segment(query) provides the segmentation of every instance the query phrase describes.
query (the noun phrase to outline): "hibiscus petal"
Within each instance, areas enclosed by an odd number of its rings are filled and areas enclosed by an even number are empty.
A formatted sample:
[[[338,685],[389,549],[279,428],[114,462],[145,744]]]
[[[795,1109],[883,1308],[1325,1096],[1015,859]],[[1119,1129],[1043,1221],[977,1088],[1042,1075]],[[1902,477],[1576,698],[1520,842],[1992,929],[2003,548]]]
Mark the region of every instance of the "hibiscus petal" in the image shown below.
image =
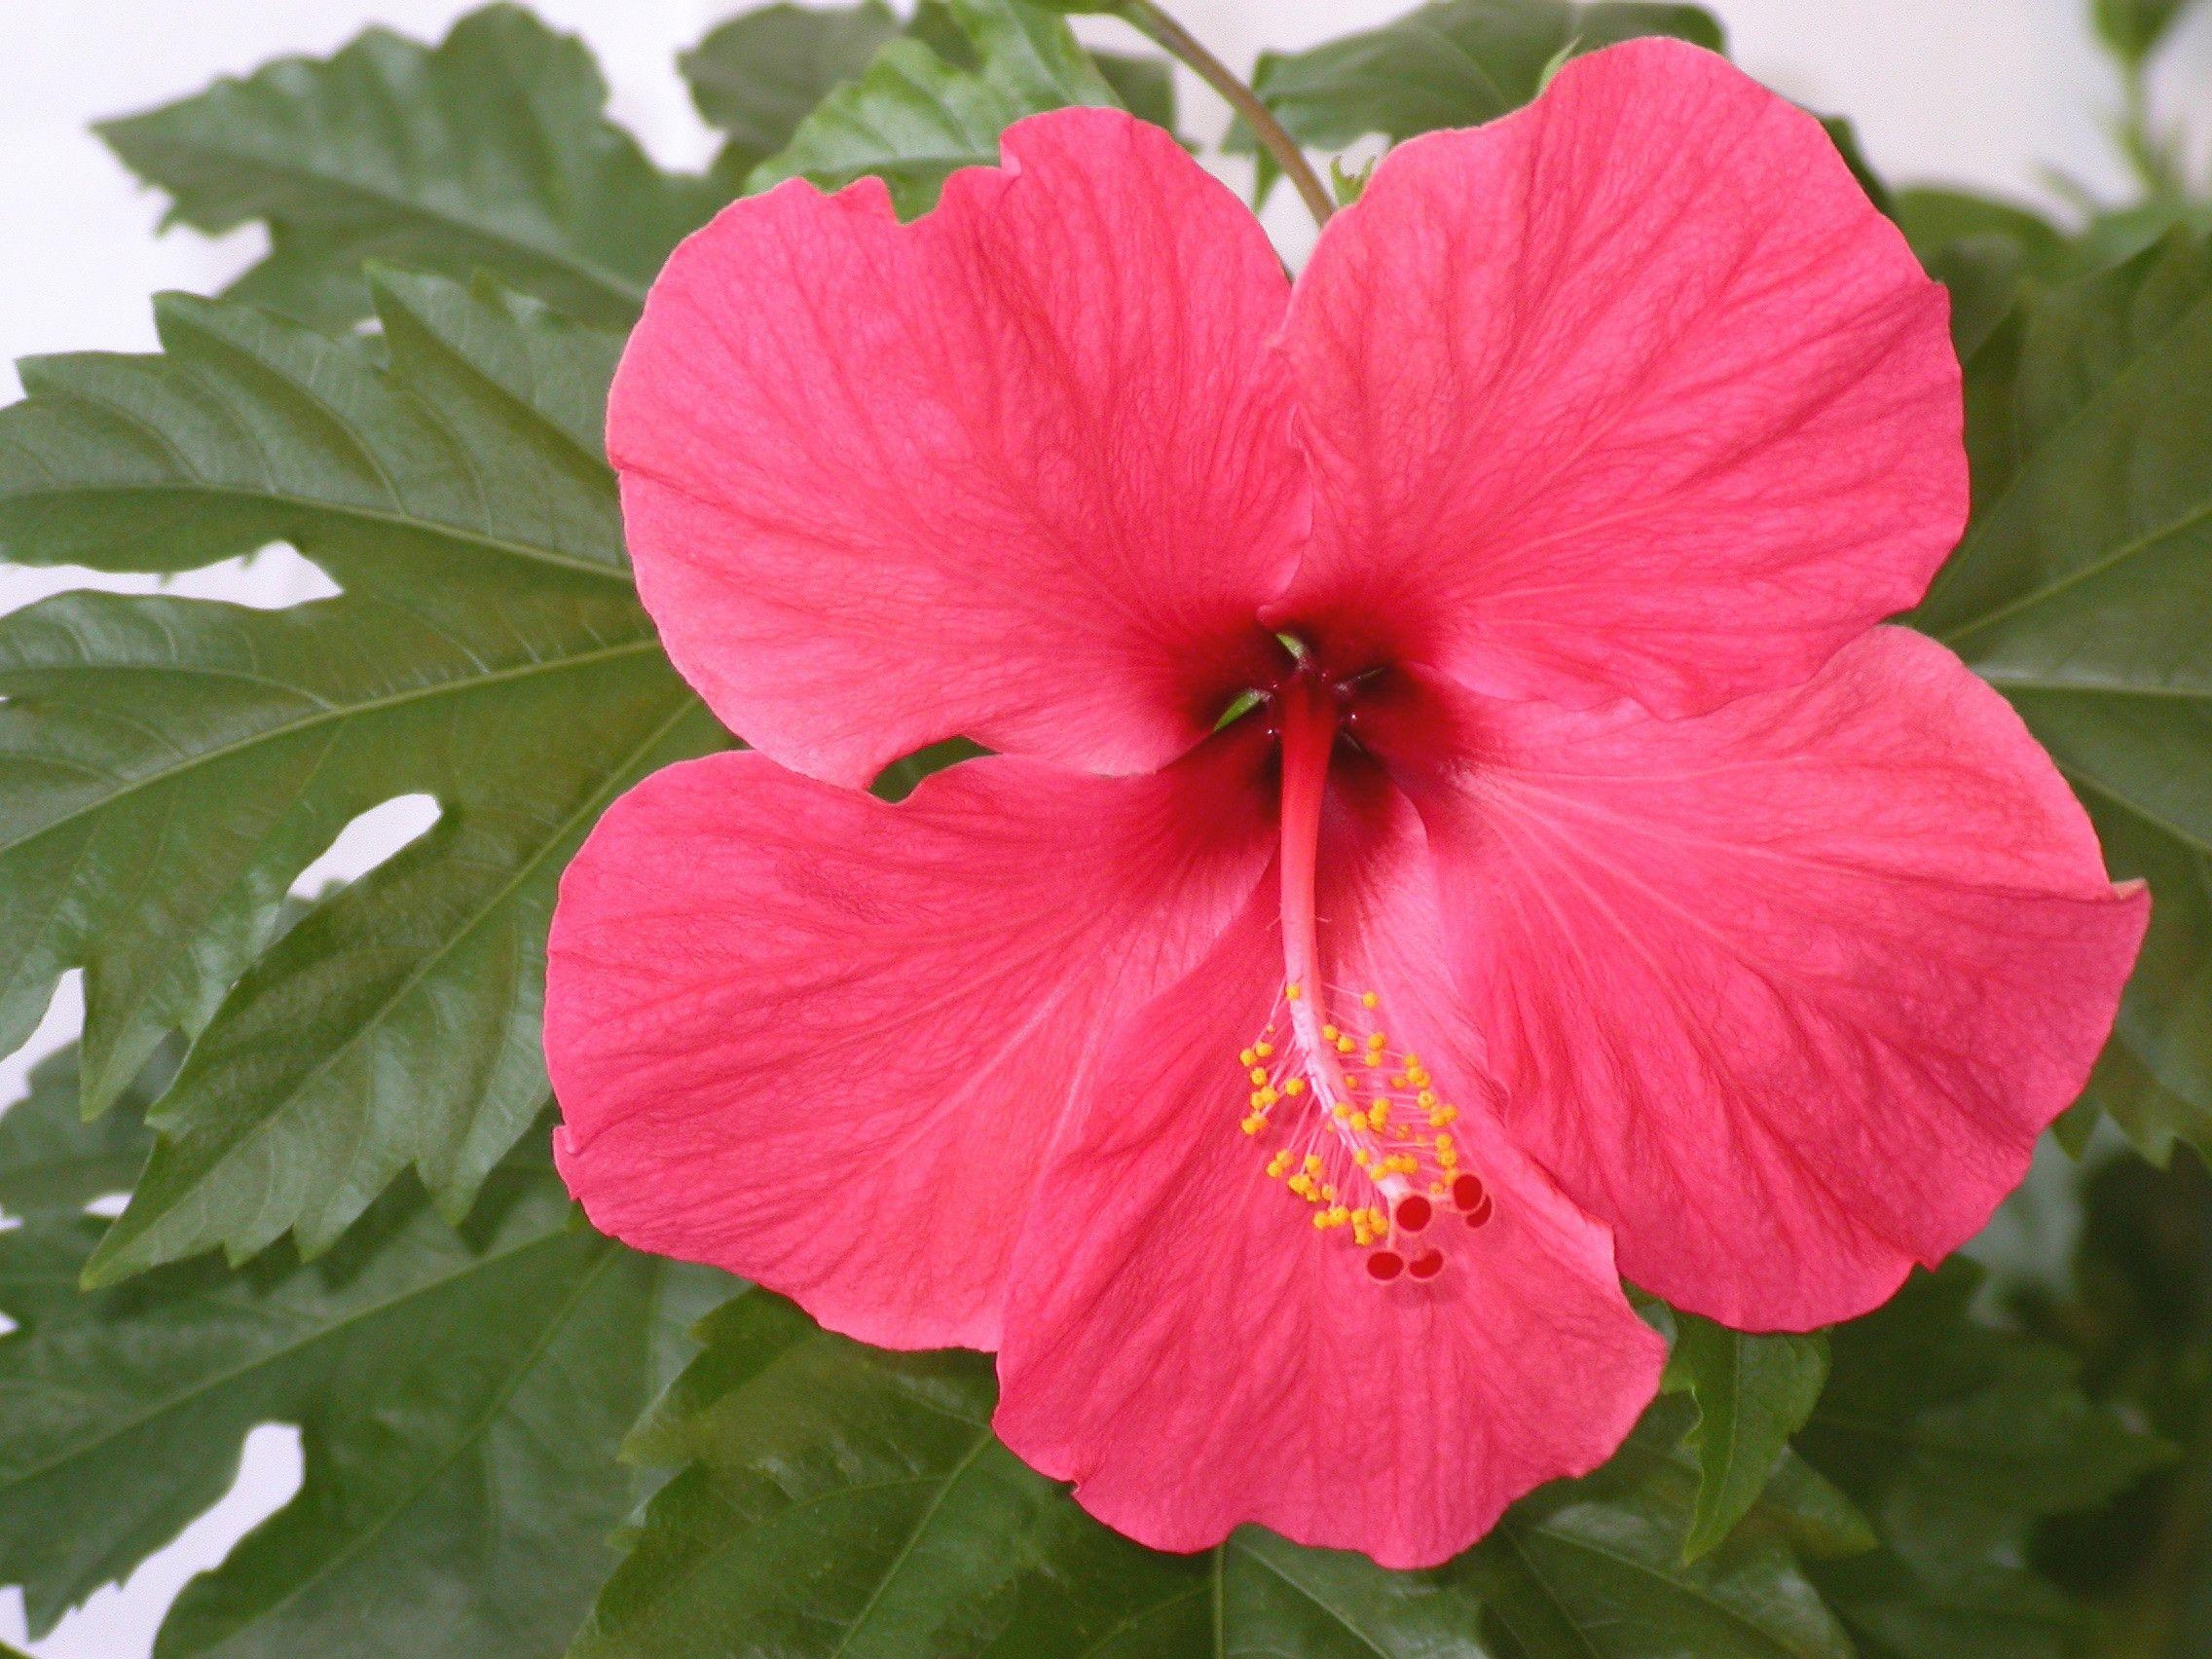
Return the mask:
[[[794,1298],[826,1325],[881,1346],[995,1347],[1007,1260],[1031,1190],[1070,1101],[1084,1095],[1116,1020],[1186,974],[1252,893],[1269,857],[1272,824],[1257,737],[1215,742],[1161,774],[1104,780],[1016,758],[980,758],[930,778],[901,806],[791,774],[759,755],[724,754],[664,769],[614,804],[565,875],[550,940],[547,1058],[565,1122],[554,1140],[560,1170],[598,1227],[645,1250],[716,1264]]]
[[[1624,703],[1595,713],[1459,696],[1460,743],[1474,759],[1456,775],[1413,781],[1438,862],[1458,980],[1485,1034],[1507,1126],[1578,1202],[1614,1225],[1625,1273],[1672,1302],[1742,1329],[1805,1329],[1861,1313],[1885,1299],[1916,1261],[1932,1266],[1972,1235],[2024,1173],[2037,1135],[2079,1092],[2110,1027],[2148,918],[2147,894],[2110,886],[2087,817],[2009,706],[1936,643],[1887,627],[1855,643],[1804,686],[1747,699],[1699,719],[1664,723]],[[1440,738],[1382,716],[1365,735],[1401,763]]]
[[[1424,660],[1476,690],[1588,705],[1628,693],[1660,714],[1700,713],[1743,693],[1798,682],[1864,627],[1914,603],[1964,527],[1968,498],[1958,366],[1947,336],[1947,299],[1859,188],[1819,124],[1714,55],[1676,41],[1630,42],[1572,61],[1529,109],[1481,129],[1419,136],[1385,157],[1359,203],[1333,219],[1299,283],[1286,334],[1316,489],[1314,542],[1288,599],[1270,617],[1333,637],[1333,659]]]
[[[1210,1546],[1249,1520],[1308,1545],[1358,1548],[1389,1567],[1432,1566],[1465,1548],[1518,1496],[1546,1479],[1588,1471],[1611,1454],[1653,1394],[1665,1348],[1622,1298],[1606,1231],[1576,1210],[1476,1107],[1462,1109],[1460,1141],[1491,1197],[1486,1224],[1470,1229],[1447,1209],[1428,1228],[1447,1258],[1436,1277],[1378,1283],[1343,1231],[1316,1231],[1308,1207],[1263,1171],[1270,1144],[1242,1134],[1235,1053],[1260,1029],[1280,987],[1280,940],[1264,902],[1228,933],[1206,964],[1124,1031],[1079,1129],[1044,1180],[1014,1265],[1000,1362],[999,1434],[1030,1463],[1076,1486],[1077,1499],[1107,1523],[1152,1547],[1185,1551]],[[1420,831],[1403,804],[1369,803],[1363,886],[1346,886],[1342,818],[1324,838],[1324,944],[1338,974],[1380,991],[1393,1030],[1418,1043],[1443,1088],[1469,1070],[1444,973]]]
[[[1007,129],[1004,166],[955,174],[935,212],[901,226],[878,179],[827,198],[801,181],[734,203],[680,248],[654,286],[610,395],[608,429],[641,592],[677,665],[723,720],[776,759],[831,782],[864,783],[888,760],[950,734],[1107,772],[1151,769],[1190,747],[1272,657],[1253,611],[1285,583],[1309,514],[1303,469],[1289,439],[1286,379],[1264,346],[1283,317],[1288,281],[1252,215],[1165,133],[1115,110],[1043,114]]]

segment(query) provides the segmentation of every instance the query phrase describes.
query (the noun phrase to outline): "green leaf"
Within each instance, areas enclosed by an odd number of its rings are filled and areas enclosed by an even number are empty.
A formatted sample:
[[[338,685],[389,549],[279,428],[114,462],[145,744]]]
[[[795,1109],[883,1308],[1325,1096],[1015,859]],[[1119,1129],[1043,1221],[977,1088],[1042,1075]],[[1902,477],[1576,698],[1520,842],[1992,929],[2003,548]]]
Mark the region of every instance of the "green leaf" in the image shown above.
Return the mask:
[[[1162,58],[1092,51],[1089,55],[1095,67],[1110,87],[1118,102],[1135,116],[1170,131],[1177,130],[1178,115],[1176,89],[1171,65]]]
[[[1684,1547],[1689,1560],[1705,1554],[1726,1537],[1759,1498],[1792,1435],[1802,1426],[1822,1391],[1827,1373],[1827,1346],[1823,1336],[1757,1336],[1736,1332],[1695,1315],[1676,1313],[1677,1336],[1669,1363],[1670,1384],[1687,1389],[1700,1414],[1691,1433],[1700,1474],[1693,1525]]]
[[[1725,45],[1721,25],[1701,6],[1681,4],[1570,3],[1567,0],[1437,0],[1378,28],[1355,33],[1295,55],[1261,54],[1251,84],[1292,136],[1316,149],[1339,150],[1373,132],[1395,142],[1429,129],[1484,124],[1531,100],[1554,61],[1639,36],[1671,35],[1718,51]],[[1249,152],[1258,146],[1241,124],[1230,133],[1227,148]]]
[[[887,42],[861,77],[837,89],[799,126],[788,147],[756,167],[747,183],[755,191],[797,175],[832,190],[869,173],[884,177],[902,213],[911,215],[932,206],[946,176],[963,166],[996,165],[1001,130],[1024,116],[1058,107],[1116,104],[1115,91],[1075,39],[1064,18],[1014,0],[951,0],[947,13],[975,55],[974,65],[964,64],[917,32]],[[941,41],[941,22],[927,32]]]
[[[80,1050],[74,1045],[43,1059],[29,1070],[27,1096],[0,1111],[0,1209],[15,1218],[78,1212],[94,1199],[129,1192],[143,1165],[150,1146],[137,1118],[159,1088],[133,1087],[118,1109],[93,1122],[85,1122],[79,1110]],[[156,1075],[173,1071],[173,1062],[164,1056]]]
[[[24,368],[31,398],[0,414],[0,552],[18,561],[175,569],[288,538],[340,581],[345,595],[272,613],[201,601],[66,594],[0,622],[0,1037],[20,1042],[62,968],[87,969],[87,1103],[110,1100],[170,1027],[198,1035],[189,1060],[152,1114],[164,1136],[144,1182],[93,1265],[106,1279],[220,1244],[243,1258],[293,1227],[310,1253],[328,1243],[411,1161],[454,1216],[547,1097],[538,1039],[545,929],[561,866],[612,795],[656,766],[727,741],[665,661],[624,569],[615,490],[595,437],[615,342],[511,296],[393,275],[379,279],[381,340],[335,342],[240,306],[168,296],[158,309],[166,354],[35,359]],[[361,810],[414,792],[438,799],[438,826],[270,945],[285,887]]]
[[[2093,0],[2093,18],[2099,37],[2125,62],[2140,63],[2156,52],[2177,22],[2192,7],[2195,0]]]
[[[677,60],[701,116],[727,138],[716,171],[739,180],[762,161],[784,148],[806,117],[836,86],[863,73],[880,47],[899,32],[899,20],[880,0],[824,9],[783,2],[738,15],[721,24]]]
[[[1685,1415],[1663,1408],[1605,1472],[1545,1490],[1517,1507],[1490,1541],[1437,1572],[1385,1572],[1357,1555],[1301,1548],[1253,1527],[1201,1556],[1174,1557],[1146,1552],[1087,1518],[1058,1486],[1027,1470],[989,1432],[995,1388],[988,1357],[963,1353],[883,1354],[823,1332],[786,1302],[749,1291],[704,1322],[704,1350],[630,1439],[630,1456],[682,1470],[657,1494],[572,1652],[574,1659],[697,1659],[729,1652],[738,1632],[754,1650],[792,1655],[1178,1655],[1426,1656],[1476,1651],[1478,1621],[1493,1620],[1526,1655],[1639,1656],[1693,1652],[1721,1659],[1844,1659],[1849,1646],[1790,1559],[1785,1540],[1799,1524],[1777,1507],[1697,1566],[1680,1563],[1698,1477],[1676,1449]],[[1833,1523],[1838,1498],[1808,1498],[1806,1532]]]
[[[2064,236],[2040,215],[2009,203],[1951,190],[1917,188],[1896,193],[1893,212],[1929,273],[1950,290],[1952,335],[1962,362],[1970,363],[2010,314],[2030,277],[2055,281],[2072,268],[2076,254]]]
[[[1678,1401],[1662,1399],[1613,1460],[1582,1481],[1554,1483],[1514,1506],[1488,1539],[1442,1572],[1447,1581],[1465,1586],[1484,1603],[1484,1628],[1499,1650],[1527,1659],[1659,1659],[1692,1654],[1709,1659],[1850,1659],[1851,1644],[1797,1565],[1785,1527],[1748,1526],[1700,1561],[1684,1563],[1699,1477],[1675,1449],[1684,1428]]]
[[[710,216],[722,195],[704,180],[661,173],[628,134],[605,120],[606,86],[584,46],[513,6],[496,5],[464,17],[436,49],[374,27],[327,59],[284,58],[242,80],[224,78],[203,93],[97,129],[128,167],[173,198],[170,219],[215,234],[254,220],[268,224],[272,251],[229,291],[321,326],[347,325],[370,313],[362,261],[379,258],[465,278],[480,268],[586,320],[626,324],[675,242]]]
[[[0,1562],[23,1589],[32,1633],[168,1541],[230,1486],[246,1431],[269,1419],[299,1425],[306,1458],[303,1489],[177,1601],[156,1645],[160,1655],[483,1656],[552,1652],[571,1631],[611,1562],[604,1541],[638,1494],[613,1456],[622,1433],[656,1385],[670,1319],[697,1303],[699,1272],[639,1256],[571,1224],[571,1208],[541,1154],[504,1167],[463,1235],[445,1226],[415,1192],[394,1192],[322,1263],[305,1267],[281,1250],[235,1274],[208,1261],[164,1270],[118,1290],[86,1296],[74,1284],[98,1224],[56,1204],[0,1235],[0,1307],[21,1325],[0,1341]],[[85,1126],[62,1088],[47,1088],[0,1118],[0,1187],[39,1180],[64,1147],[88,1169],[114,1158],[125,1131],[146,1140],[125,1112]]]
[[[1806,1457],[1872,1518],[1885,1546],[1881,1552],[1813,1568],[1823,1590],[1868,1650],[1904,1659],[2022,1659],[2062,1653],[2080,1615],[2067,1597],[2019,1567],[2028,1530],[2037,1520],[2100,1505],[2169,1456],[2167,1448],[2084,1397],[2071,1358],[2044,1343],[1980,1325],[1970,1315],[1980,1271],[1960,1258],[1934,1275],[1916,1274],[1888,1308],[1831,1332],[1832,1377],[1797,1445]]]
[[[1912,620],[1946,643],[2009,698],[2085,800],[2116,876],[2149,878],[2154,896],[2152,933],[2115,1032],[2128,1058],[2107,1072],[2156,1083],[2110,1095],[2139,1146],[2160,1156],[2176,1134],[2202,1138],[2212,1104],[2212,633],[2201,625],[2212,592],[2212,261],[2200,246],[2179,236],[2123,267],[2054,289],[2031,288],[2018,314],[1969,362],[1970,444],[1977,469],[1975,524]]]

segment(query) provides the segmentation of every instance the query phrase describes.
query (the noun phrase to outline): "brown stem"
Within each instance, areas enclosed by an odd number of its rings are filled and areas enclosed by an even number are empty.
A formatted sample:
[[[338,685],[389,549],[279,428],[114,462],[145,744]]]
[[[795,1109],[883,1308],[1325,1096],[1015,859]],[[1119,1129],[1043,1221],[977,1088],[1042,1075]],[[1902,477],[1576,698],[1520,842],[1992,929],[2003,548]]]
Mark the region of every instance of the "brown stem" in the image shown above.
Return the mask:
[[[1294,138],[1283,128],[1257,93],[1206,49],[1189,31],[1152,0],[1117,0],[1116,13],[1186,65],[1233,106],[1293,184],[1318,225],[1324,225],[1335,209],[1333,198]]]

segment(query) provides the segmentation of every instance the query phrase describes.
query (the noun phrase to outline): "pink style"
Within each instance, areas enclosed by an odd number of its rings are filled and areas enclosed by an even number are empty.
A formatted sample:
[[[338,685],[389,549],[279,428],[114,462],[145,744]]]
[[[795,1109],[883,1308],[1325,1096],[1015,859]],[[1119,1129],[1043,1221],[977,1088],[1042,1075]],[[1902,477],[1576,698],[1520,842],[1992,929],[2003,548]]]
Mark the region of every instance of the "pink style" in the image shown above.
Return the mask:
[[[1533,1485],[1601,1463],[1652,1397],[1665,1354],[1619,1279],[1743,1329],[1804,1329],[1862,1312],[1976,1232],[2086,1078],[2144,932],[2147,896],[2110,885],[2087,819],[2013,713],[1942,647],[1882,620],[1914,604],[1963,529],[1969,491],[1945,297],[1855,184],[1818,125],[1711,55],[1641,41],[1577,59],[1523,113],[1398,146],[1291,285],[1253,216],[1162,132],[1113,110],[1063,110],[1014,127],[1001,167],[956,174],[935,212],[902,226],[875,180],[828,197],[798,182],[733,204],[672,258],[621,363],[608,422],[640,589],[678,667],[753,750],[674,765],[615,803],[566,875],[552,933],[546,1044],[561,1109],[558,1164],[595,1224],[641,1248],[721,1265],[870,1344],[997,1349],[1002,1437],[1111,1526],[1161,1549],[1207,1547],[1243,1521],[1406,1567],[1453,1556]],[[956,733],[998,752],[940,772],[896,807],[861,792],[888,760]]]

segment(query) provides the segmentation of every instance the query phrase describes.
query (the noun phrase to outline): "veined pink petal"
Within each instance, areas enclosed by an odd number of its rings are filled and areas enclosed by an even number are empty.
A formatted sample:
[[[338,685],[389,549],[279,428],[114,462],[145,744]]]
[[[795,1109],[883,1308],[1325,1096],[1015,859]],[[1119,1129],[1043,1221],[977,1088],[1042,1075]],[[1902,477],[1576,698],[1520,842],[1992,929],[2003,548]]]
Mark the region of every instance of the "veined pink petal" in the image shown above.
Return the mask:
[[[1574,59],[1534,105],[1485,128],[1417,137],[1385,156],[1359,203],[1333,219],[1299,283],[1286,335],[1316,488],[1314,541],[1289,598],[1270,616],[1331,636],[1333,655],[1428,663],[1479,691],[1588,706],[1626,693],[1662,715],[1703,712],[1740,694],[1800,682],[1866,626],[1914,603],[1964,527],[1968,497],[1958,367],[1947,336],[1947,298],[1860,189],[1818,124],[1714,55],[1677,42],[1649,39]]]
[[[1043,114],[1007,129],[1004,167],[956,173],[935,211],[903,227],[873,178],[827,199],[800,181],[735,203],[680,248],[654,286],[610,395],[608,430],[641,593],[675,662],[726,724],[786,765],[837,783],[863,784],[888,760],[950,734],[1103,772],[1151,769],[1191,746],[1271,657],[1254,610],[1285,583],[1309,513],[1303,470],[1289,440],[1286,379],[1264,347],[1282,321],[1288,281],[1252,215],[1165,133],[1113,110]]]
[[[1316,1229],[1311,1207],[1265,1173],[1272,1138],[1239,1133],[1238,1058],[1281,992],[1281,943],[1266,894],[1197,973],[1124,1026],[1077,1132],[1042,1183],[1010,1288],[996,1426],[1010,1447],[1046,1473],[1075,1482],[1078,1501],[1118,1530],[1153,1547],[1186,1551],[1214,1545],[1240,1522],[1260,1522],[1301,1543],[1360,1549],[1389,1567],[1431,1566],[1466,1547],[1511,1500],[1546,1479],[1587,1471],[1612,1453],[1653,1393],[1665,1350],[1623,1300],[1605,1230],[1580,1213],[1474,1108],[1456,1120],[1466,1164],[1487,1191],[1476,1228],[1441,1198],[1420,1240],[1435,1239],[1443,1268],[1428,1279],[1403,1269],[1382,1283],[1345,1231]],[[1325,948],[1335,975],[1377,991],[1395,1037],[1417,1045],[1446,1090],[1467,1076],[1419,830],[1402,799],[1365,800],[1358,830],[1338,810],[1324,854]],[[1345,839],[1376,842],[1350,881]]]
[[[643,1249],[720,1266],[796,1299],[827,1326],[884,1346],[996,1346],[1008,1260],[1035,1181],[1069,1106],[1096,1087],[1100,1047],[1122,1018],[1188,973],[1253,891],[1270,856],[1271,812],[1255,735],[1214,742],[1158,775],[1112,781],[1003,756],[971,761],[930,778],[900,806],[792,774],[757,754],[720,755],[669,767],[616,801],[565,875],[550,940],[546,1047],[564,1124],[554,1141],[560,1170],[597,1227]]]
[[[1933,1265],[1972,1235],[2024,1173],[2036,1136],[2079,1092],[2110,1027],[2148,918],[2147,894],[2110,886],[2088,820],[2012,711],[1937,644],[1886,627],[1848,646],[1806,685],[1746,699],[1699,719],[1660,722],[1627,703],[1590,713],[1452,693],[1468,761],[1455,776],[1419,781],[1418,757],[1403,765],[1435,850],[1459,983],[1484,1033],[1507,1128],[1583,1206],[1614,1226],[1624,1273],[1673,1303],[1744,1329],[1803,1329],[1857,1315],[1884,1300],[1916,1262]],[[1384,712],[1362,734],[1398,763],[1416,752]]]

